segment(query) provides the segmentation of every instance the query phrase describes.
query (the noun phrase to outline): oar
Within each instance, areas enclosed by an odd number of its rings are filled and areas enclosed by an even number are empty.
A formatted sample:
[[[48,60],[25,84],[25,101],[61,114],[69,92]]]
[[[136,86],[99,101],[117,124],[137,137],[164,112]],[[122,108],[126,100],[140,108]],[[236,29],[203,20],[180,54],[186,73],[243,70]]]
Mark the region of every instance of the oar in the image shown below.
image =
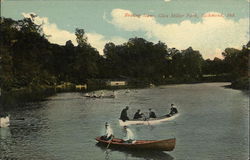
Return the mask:
[[[150,127],[149,118],[146,117],[146,113],[143,113],[145,119],[148,123],[148,124]]]
[[[107,149],[108,149],[114,137],[113,135],[112,138],[107,146],[106,150]]]

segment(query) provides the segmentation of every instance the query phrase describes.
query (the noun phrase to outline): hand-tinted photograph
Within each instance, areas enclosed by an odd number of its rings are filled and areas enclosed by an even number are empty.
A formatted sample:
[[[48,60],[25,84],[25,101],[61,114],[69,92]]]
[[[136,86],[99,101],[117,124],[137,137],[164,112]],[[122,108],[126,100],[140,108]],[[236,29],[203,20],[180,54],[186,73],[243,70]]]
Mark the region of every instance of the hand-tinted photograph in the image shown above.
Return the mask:
[[[250,63],[249,12],[250,0],[105,0],[0,0],[1,9],[0,24],[0,160],[249,160],[249,93]]]

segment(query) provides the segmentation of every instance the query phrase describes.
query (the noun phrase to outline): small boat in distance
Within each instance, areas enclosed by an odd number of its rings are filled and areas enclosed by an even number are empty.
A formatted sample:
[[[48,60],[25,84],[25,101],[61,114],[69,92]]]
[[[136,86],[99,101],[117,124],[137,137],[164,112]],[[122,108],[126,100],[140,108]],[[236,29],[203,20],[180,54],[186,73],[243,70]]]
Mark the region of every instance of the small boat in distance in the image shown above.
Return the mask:
[[[115,96],[114,95],[100,96],[96,96],[88,95],[84,95],[84,97],[91,98],[115,98]]]
[[[9,116],[5,116],[7,117],[1,117],[0,120],[0,128],[8,127],[10,124]]]
[[[91,98],[115,98],[116,97],[115,94],[116,93],[114,93],[110,95],[104,95],[104,92],[103,92],[99,95],[98,95],[94,93],[91,94],[87,93],[83,95],[84,97]]]
[[[120,126],[135,125],[153,125],[158,124],[165,121],[169,121],[174,119],[179,115],[177,112],[176,114],[172,114],[174,115],[169,114],[155,118],[145,119],[146,118],[142,119],[134,119],[123,121],[119,119],[119,122]]]
[[[99,137],[98,137],[94,139],[100,144],[106,146],[110,148],[124,149],[127,150],[139,150],[164,151],[173,151],[175,147],[176,141],[176,139],[175,138],[164,140],[136,140],[136,142],[134,143],[122,143],[125,142],[121,139],[117,139],[115,138],[110,141],[104,140],[103,140]]]

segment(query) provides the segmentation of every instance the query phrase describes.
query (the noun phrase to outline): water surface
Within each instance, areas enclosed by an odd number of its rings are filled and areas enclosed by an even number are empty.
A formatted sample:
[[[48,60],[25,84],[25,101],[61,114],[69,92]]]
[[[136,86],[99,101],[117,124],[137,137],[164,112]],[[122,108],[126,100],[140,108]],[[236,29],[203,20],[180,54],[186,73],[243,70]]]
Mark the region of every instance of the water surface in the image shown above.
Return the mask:
[[[249,155],[249,101],[248,96],[241,91],[222,87],[229,84],[225,83],[204,83],[202,84],[191,84],[162,86],[144,89],[132,90],[127,94],[125,89],[117,91],[117,98],[97,99],[90,99],[86,98],[80,93],[63,93],[50,97],[45,101],[37,103],[27,104],[23,109],[15,109],[10,112],[11,116],[11,126],[8,128],[0,128],[0,143],[1,141],[0,154],[2,159],[13,158],[13,159],[60,160],[99,160],[103,159],[122,160],[127,159],[132,160],[137,159],[174,160],[211,160],[234,159],[247,160]],[[176,105],[180,113],[178,117],[172,121],[153,126],[149,125],[143,126],[131,126],[131,130],[135,133],[137,139],[166,139],[175,137],[177,141],[175,150],[171,152],[138,152],[111,150],[97,146],[94,138],[102,134],[105,121],[110,122],[116,137],[123,137],[122,127],[119,126],[118,120],[120,112],[126,105],[130,105],[129,114],[131,118],[138,108],[146,113],[152,107],[159,116],[169,112],[171,102]]]

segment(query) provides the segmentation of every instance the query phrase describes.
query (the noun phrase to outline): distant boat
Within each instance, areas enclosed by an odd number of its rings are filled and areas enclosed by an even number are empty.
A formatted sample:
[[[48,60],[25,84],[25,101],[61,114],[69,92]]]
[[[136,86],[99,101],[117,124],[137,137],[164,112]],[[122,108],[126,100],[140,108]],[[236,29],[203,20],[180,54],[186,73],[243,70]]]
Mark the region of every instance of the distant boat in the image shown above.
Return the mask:
[[[115,148],[129,150],[140,150],[161,151],[173,151],[175,147],[176,141],[176,139],[175,138],[164,140],[136,140],[135,143],[123,143],[123,140],[121,139],[117,139],[115,138],[110,141],[103,140],[99,137],[97,137],[96,140],[99,144],[104,145],[110,148]]]
[[[115,98],[115,95],[108,95],[106,96],[101,96],[101,98]]]
[[[150,88],[154,88],[156,86],[154,84],[150,83],[149,86]]]
[[[102,95],[104,96],[100,95],[84,95],[84,97],[91,98],[115,98],[115,95]]]
[[[10,124],[9,116],[5,116],[7,117],[1,117],[0,120],[0,128],[8,127]]]
[[[172,115],[168,114],[160,117],[147,119],[134,119],[123,121],[119,119],[119,122],[120,126],[131,125],[152,125],[160,123],[165,121],[169,121],[172,120],[178,116],[177,112],[176,114]]]
[[[126,93],[130,93],[130,90],[129,89],[124,92]]]

